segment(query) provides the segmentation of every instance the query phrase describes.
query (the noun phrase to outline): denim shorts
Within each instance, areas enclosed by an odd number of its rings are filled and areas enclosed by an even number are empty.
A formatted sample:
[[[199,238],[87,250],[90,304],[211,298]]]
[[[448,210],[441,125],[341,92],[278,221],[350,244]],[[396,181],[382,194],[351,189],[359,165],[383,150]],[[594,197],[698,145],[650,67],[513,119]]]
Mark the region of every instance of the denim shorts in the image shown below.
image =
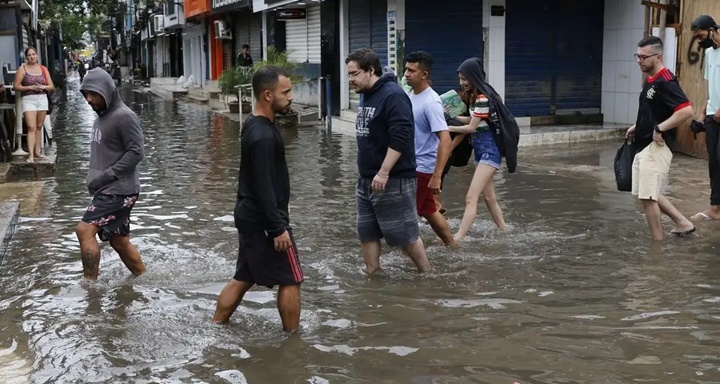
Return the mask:
[[[357,216],[357,229],[359,240],[364,243],[378,241],[383,237],[389,246],[407,246],[417,241],[419,237],[419,227],[416,208],[417,178],[389,178],[384,192],[374,192],[371,188],[372,179],[362,177],[358,179],[356,190]]]
[[[474,152],[475,162],[476,165],[483,164],[493,167],[499,170],[501,166],[502,157],[494,139],[493,133],[490,131],[473,132],[472,139],[472,143]]]

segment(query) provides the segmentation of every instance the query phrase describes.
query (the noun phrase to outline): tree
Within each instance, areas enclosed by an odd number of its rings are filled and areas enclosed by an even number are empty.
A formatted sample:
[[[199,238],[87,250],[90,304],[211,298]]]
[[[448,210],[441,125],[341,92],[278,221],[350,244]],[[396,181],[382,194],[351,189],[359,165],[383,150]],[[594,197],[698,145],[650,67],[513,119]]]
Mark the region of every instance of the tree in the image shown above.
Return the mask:
[[[116,0],[39,0],[39,13],[38,22],[41,28],[46,30],[61,29],[63,34],[63,44],[70,49],[81,49],[85,47],[88,39],[98,35],[104,27],[104,22],[108,16],[120,17],[125,5]]]

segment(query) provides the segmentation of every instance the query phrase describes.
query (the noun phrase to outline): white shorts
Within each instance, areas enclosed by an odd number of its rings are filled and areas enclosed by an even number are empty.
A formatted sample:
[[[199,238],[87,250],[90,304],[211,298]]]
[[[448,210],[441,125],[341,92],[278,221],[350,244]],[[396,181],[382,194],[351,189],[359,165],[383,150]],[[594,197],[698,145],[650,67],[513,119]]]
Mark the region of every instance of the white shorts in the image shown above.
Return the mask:
[[[42,111],[48,111],[48,102],[46,94],[35,94],[31,95],[22,96],[22,104],[23,112]]]
[[[657,201],[666,185],[670,168],[670,164],[673,156],[672,152],[667,145],[653,142],[635,156],[632,167],[632,194],[643,200],[650,200]]]

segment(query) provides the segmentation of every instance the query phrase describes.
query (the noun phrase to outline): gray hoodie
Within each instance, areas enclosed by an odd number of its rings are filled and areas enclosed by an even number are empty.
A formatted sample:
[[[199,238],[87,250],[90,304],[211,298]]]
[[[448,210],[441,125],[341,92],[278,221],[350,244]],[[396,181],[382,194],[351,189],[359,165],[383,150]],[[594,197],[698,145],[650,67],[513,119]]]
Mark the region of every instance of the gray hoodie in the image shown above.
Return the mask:
[[[137,168],[138,163],[144,158],[144,137],[139,120],[135,114],[122,100],[111,76],[104,69],[96,68],[87,72],[85,76],[80,89],[83,94],[88,90],[99,94],[105,99],[107,107],[104,111],[99,112],[92,131],[89,170],[86,181],[89,192],[94,195],[99,192],[105,194],[128,195],[140,193],[139,174]]]

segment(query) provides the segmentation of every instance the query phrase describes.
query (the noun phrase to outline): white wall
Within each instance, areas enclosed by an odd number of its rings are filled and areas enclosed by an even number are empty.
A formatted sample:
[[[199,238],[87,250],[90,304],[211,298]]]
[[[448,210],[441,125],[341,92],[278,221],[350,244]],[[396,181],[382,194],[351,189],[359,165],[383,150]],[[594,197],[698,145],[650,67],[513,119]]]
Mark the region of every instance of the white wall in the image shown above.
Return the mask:
[[[492,5],[506,6],[506,0],[487,0],[483,2],[483,28],[486,34],[485,45],[485,53],[487,56],[484,60],[487,66],[486,73],[488,77],[488,81],[496,90],[500,96],[504,99],[505,93],[505,52],[506,16],[490,16],[490,10]]]
[[[642,74],[633,56],[637,49],[637,43],[643,38],[644,6],[638,1],[616,0],[605,0],[603,52],[602,93],[601,108],[605,122],[611,123],[634,124],[637,114],[639,95],[642,85]]]
[[[207,65],[203,49],[202,42],[205,26],[202,22],[201,24],[190,28],[183,28],[183,72],[187,80],[192,74],[194,86],[202,87],[206,84],[205,69]]]

